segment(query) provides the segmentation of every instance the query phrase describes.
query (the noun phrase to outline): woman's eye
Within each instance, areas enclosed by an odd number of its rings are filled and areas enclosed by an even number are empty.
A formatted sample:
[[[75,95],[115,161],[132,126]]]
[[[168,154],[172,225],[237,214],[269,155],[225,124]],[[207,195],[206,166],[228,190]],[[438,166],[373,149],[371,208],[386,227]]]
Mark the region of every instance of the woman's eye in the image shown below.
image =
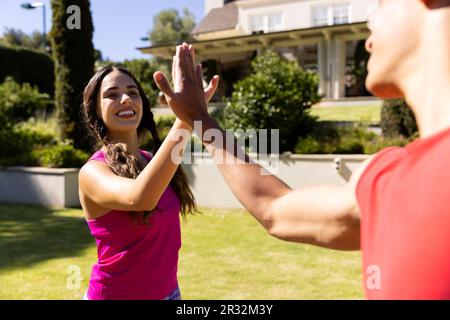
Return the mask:
[[[117,97],[117,94],[110,93],[110,94],[105,95],[105,98],[108,98],[113,99]]]
[[[138,92],[132,91],[134,92],[130,92],[129,95],[132,96],[137,96],[140,94]]]

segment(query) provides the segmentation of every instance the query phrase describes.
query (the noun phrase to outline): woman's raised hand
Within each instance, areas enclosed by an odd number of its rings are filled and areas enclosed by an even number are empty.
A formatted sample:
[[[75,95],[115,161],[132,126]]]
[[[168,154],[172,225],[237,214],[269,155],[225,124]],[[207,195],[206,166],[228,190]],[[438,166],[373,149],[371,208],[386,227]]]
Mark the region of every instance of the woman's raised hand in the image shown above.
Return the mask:
[[[176,54],[173,59],[172,72],[172,77],[174,86],[173,90],[163,72],[155,72],[154,79],[157,85],[164,95],[165,99],[178,118],[193,126],[194,121],[199,120],[208,115],[207,108],[207,104],[213,96],[218,86],[219,80],[219,76],[215,75],[205,90],[203,87],[203,72],[201,64],[195,65],[195,52],[193,46],[185,43],[176,47]]]

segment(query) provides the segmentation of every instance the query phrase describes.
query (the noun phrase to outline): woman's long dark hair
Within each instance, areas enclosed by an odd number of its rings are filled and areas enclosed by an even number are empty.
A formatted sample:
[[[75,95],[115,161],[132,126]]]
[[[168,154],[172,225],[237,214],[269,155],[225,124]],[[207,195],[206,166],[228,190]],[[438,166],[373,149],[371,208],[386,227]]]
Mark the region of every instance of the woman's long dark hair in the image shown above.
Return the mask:
[[[107,153],[107,162],[112,171],[118,176],[136,179],[143,169],[139,165],[138,159],[133,155],[127,152],[125,143],[112,143],[107,134],[107,129],[103,121],[98,115],[98,99],[103,79],[110,73],[116,70],[128,75],[135,83],[137,87],[142,100],[143,113],[141,121],[138,127],[138,137],[141,138],[146,129],[151,133],[154,145],[153,154],[155,154],[161,145],[161,140],[158,134],[153,115],[150,108],[150,103],[140,84],[131,72],[121,67],[107,66],[98,70],[89,82],[84,91],[83,100],[82,112],[85,124],[90,135],[95,141],[94,149],[97,150],[106,145]],[[189,186],[187,178],[180,165],[170,183],[170,185],[177,196],[181,206],[181,214],[184,216],[189,213],[195,213],[197,210],[195,199]],[[133,221],[140,221],[141,216],[147,224],[152,212],[146,211],[144,212],[130,212]]]

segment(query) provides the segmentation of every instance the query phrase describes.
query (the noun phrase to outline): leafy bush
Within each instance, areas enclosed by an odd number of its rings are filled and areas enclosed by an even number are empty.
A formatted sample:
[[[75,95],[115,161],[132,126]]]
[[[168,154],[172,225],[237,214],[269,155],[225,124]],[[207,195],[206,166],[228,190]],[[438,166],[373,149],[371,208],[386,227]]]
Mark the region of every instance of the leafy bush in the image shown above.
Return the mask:
[[[371,143],[366,144],[365,147],[365,153],[368,154],[373,154],[387,147],[393,146],[397,146],[402,147],[406,145],[411,142],[412,139],[408,139],[402,136],[397,136],[399,137],[389,137],[391,138],[384,137],[380,137]]]
[[[395,137],[400,135],[407,138],[412,137],[417,131],[417,126],[414,114],[413,113],[404,100],[398,99],[394,99],[390,100],[384,100],[381,112],[381,126],[384,137]]]
[[[57,168],[62,167],[80,167],[88,160],[88,154],[76,149],[72,146],[64,144],[58,140],[58,136],[56,136],[50,131],[45,132],[37,127],[33,127],[31,122],[29,123],[22,123],[15,126],[0,128],[0,166],[34,166],[53,167]]]
[[[15,128],[36,132],[54,137],[54,141],[60,141],[59,126],[57,115],[54,113],[49,114],[40,114],[35,117],[30,117],[27,121],[21,122],[15,125]]]
[[[404,146],[412,140],[400,136],[387,138],[378,136],[376,133],[369,131],[364,126],[341,127],[339,128],[327,123],[321,123],[306,137],[300,138],[295,148],[295,153],[304,154],[373,154],[388,146]]]
[[[75,149],[72,145],[67,145],[59,144],[54,146],[35,150],[32,152],[32,156],[35,161],[37,165],[45,167],[58,168],[78,168],[82,166],[88,160],[89,156],[88,154],[80,150]]]
[[[15,128],[2,128],[0,131],[0,166],[25,165],[35,165],[35,162],[31,154],[33,149],[37,147],[42,147],[54,143],[53,135],[43,134],[35,131]]]
[[[176,117],[172,115],[164,115],[166,116],[161,116],[155,119],[156,124],[158,132],[162,140],[163,139],[168,135],[168,134],[176,119]]]
[[[318,75],[302,70],[296,62],[283,61],[277,54],[271,51],[267,51],[264,55],[258,56],[252,63],[253,74],[235,84],[231,100],[228,104],[226,112],[226,128],[245,130],[252,129],[280,129],[280,151],[292,151],[299,136],[305,136],[314,120],[304,111],[320,100],[318,93],[319,80]]]
[[[24,121],[35,115],[39,112],[49,111],[52,105],[52,102],[49,95],[45,93],[40,93],[37,87],[33,87],[26,83],[21,85],[17,83],[11,78],[7,78],[3,84],[0,84],[0,122],[4,125],[10,125],[22,121]]]
[[[315,126],[311,128],[310,132],[305,136],[300,138],[297,143],[294,149],[295,153],[304,154],[323,154],[334,153],[335,147],[338,143],[339,145],[340,138],[338,130],[332,123],[324,122],[318,122]]]
[[[176,119],[176,116],[172,115],[165,115],[161,116],[155,117],[155,120],[158,132],[162,141],[166,138]],[[141,143],[141,147],[147,150],[153,150],[153,141],[150,135],[148,133],[143,139]],[[197,137],[191,136],[191,152],[195,152],[204,149],[200,141]],[[186,151],[187,153],[187,148]]]
[[[210,114],[213,119],[223,128],[226,127],[226,115],[227,109],[226,107],[218,106],[217,108],[213,110]]]
[[[158,133],[162,141],[165,139],[174,123],[176,118],[174,115],[163,115],[165,116],[161,116],[155,117],[155,121]],[[154,145],[153,140],[150,134],[147,132],[143,138],[141,142],[141,147],[148,150],[152,150]]]

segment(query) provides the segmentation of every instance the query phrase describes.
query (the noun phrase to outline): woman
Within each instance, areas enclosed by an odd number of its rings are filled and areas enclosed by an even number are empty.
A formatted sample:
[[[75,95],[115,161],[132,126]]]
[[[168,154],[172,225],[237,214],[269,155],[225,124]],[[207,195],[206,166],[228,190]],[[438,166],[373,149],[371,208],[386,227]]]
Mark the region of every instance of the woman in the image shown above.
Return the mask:
[[[91,277],[85,299],[180,299],[177,277],[178,253],[181,243],[179,213],[185,215],[196,211],[195,201],[182,169],[171,159],[172,151],[183,149],[187,141],[179,141],[179,130],[191,132],[191,128],[179,119],[176,120],[165,141],[161,144],[148,100],[136,78],[128,71],[122,68],[108,66],[101,69],[94,75],[85,89],[83,100],[83,113],[89,132],[97,142],[97,151],[79,172],[79,186],[80,200],[89,227],[98,247],[98,261],[93,267]],[[154,143],[154,156],[147,152],[139,149],[139,139],[146,129],[151,132]],[[209,101],[217,87],[218,80],[216,76],[205,91],[205,98]],[[161,73],[155,73],[155,77],[161,77]],[[181,149],[179,143],[183,144]]]

